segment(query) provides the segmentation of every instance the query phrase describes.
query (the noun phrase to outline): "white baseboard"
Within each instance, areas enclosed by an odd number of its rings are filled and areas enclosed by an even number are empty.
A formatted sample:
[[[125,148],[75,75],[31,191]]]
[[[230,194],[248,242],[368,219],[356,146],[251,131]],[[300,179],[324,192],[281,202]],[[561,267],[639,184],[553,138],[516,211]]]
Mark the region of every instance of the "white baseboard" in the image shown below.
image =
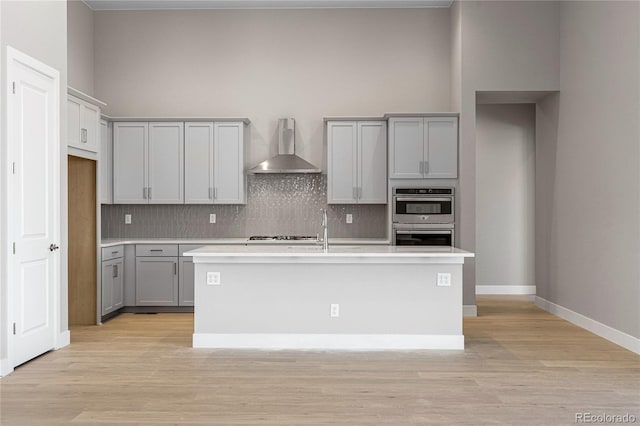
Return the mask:
[[[640,339],[634,337],[576,312],[554,303],[540,297],[536,297],[535,304],[539,307],[597,335],[637,354],[640,354]]]
[[[3,377],[13,372],[14,370],[10,363],[8,358],[0,358],[0,377]]]
[[[70,344],[70,332],[71,331],[67,330],[66,331],[59,333],[57,337],[55,349],[56,350],[60,349]]]
[[[536,285],[476,285],[476,295],[536,295]]]
[[[193,348],[242,349],[279,349],[308,350],[312,349],[327,350],[414,350],[421,349],[464,350],[464,335],[400,335],[378,334],[234,334],[193,333]]]
[[[463,317],[477,317],[477,305],[463,305]]]

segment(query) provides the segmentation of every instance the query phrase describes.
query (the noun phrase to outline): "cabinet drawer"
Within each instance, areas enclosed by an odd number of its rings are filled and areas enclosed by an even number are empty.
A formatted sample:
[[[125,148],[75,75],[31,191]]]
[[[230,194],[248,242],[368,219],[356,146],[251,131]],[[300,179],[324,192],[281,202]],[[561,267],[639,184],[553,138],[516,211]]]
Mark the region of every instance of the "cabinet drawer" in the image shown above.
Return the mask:
[[[185,252],[197,249],[206,246],[206,244],[180,244],[179,247],[179,257],[183,257]]]
[[[136,256],[151,256],[160,257],[167,256],[178,257],[178,245],[174,244],[173,245],[147,244],[142,245],[136,245]]]
[[[124,246],[122,245],[119,245],[115,246],[102,248],[101,255],[101,261],[105,261],[122,257],[124,256]]]

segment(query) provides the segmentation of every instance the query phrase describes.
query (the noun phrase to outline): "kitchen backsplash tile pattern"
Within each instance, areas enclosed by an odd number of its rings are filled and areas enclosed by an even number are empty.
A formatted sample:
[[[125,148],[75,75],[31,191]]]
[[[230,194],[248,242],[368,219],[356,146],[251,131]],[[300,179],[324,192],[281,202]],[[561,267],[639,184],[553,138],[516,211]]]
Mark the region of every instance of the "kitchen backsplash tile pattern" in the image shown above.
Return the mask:
[[[102,238],[214,238],[243,237],[253,235],[315,235],[321,231],[321,208],[328,207],[330,236],[346,238],[385,238],[387,225],[387,205],[326,205],[327,175],[266,174],[268,175],[248,175],[248,197],[246,205],[102,205]],[[124,225],[124,214],[132,214],[132,224]],[[348,225],[344,219],[347,213],[353,214],[353,223]],[[209,224],[209,213],[216,213],[216,224]]]

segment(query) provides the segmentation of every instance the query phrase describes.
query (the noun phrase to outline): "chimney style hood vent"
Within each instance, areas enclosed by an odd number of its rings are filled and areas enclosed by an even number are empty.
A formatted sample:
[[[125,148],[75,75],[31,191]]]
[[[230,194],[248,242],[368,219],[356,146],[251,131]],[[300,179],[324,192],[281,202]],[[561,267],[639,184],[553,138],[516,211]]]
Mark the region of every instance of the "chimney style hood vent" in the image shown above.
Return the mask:
[[[264,161],[247,172],[253,174],[268,173],[320,173],[321,170],[303,159],[295,155],[295,120],[291,118],[278,119],[278,155]]]

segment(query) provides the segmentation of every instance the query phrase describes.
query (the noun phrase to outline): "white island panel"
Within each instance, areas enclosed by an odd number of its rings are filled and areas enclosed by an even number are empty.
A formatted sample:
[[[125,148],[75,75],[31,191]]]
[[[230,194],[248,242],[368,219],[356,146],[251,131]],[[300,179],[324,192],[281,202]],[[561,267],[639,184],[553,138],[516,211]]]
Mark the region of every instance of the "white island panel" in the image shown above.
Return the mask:
[[[195,306],[194,347],[292,349],[463,349],[462,320],[462,262],[470,253],[448,248],[405,248],[385,246],[353,247],[332,247],[327,254],[317,247],[207,247],[185,253],[194,256],[195,272]],[[437,286],[437,273],[451,273],[451,286]],[[219,273],[220,285],[207,285],[207,275],[211,272]],[[339,304],[339,317],[331,317],[331,304]]]

